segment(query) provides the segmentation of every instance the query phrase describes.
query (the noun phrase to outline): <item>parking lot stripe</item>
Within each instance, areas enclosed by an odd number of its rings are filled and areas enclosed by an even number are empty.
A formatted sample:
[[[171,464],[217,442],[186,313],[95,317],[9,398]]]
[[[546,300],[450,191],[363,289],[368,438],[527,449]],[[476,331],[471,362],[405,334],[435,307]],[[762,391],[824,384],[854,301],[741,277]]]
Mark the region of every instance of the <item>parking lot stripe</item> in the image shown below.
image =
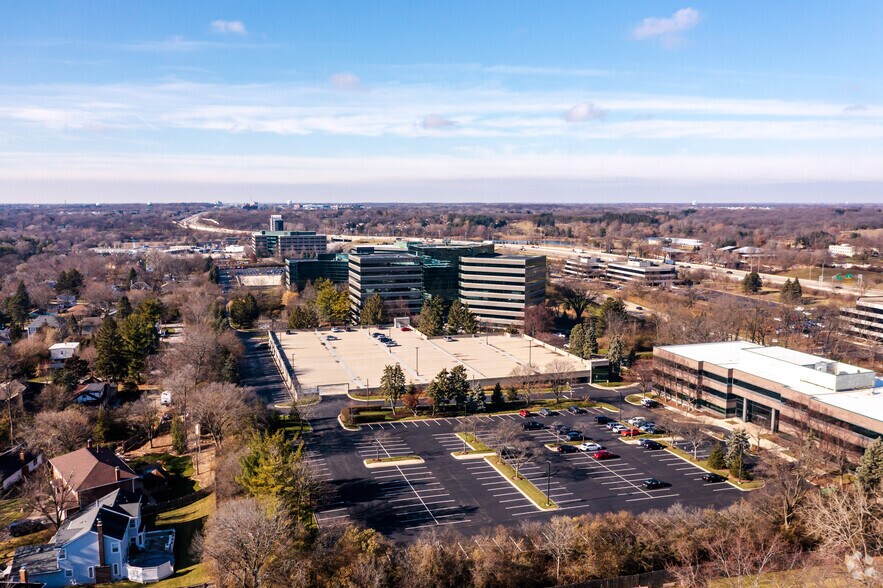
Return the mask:
[[[626,502],[640,501],[656,499],[664,498],[675,497],[679,496],[679,494],[671,494],[667,495],[657,496],[659,495],[653,496],[653,495],[646,497],[631,499],[627,499]]]

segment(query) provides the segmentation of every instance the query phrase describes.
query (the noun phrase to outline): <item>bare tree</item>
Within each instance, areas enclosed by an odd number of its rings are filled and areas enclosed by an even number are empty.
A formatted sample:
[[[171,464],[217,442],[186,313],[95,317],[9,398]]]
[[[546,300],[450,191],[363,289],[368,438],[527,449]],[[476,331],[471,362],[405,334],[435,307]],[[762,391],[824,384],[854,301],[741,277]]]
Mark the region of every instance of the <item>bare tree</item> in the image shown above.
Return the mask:
[[[86,414],[78,408],[70,408],[63,411],[49,411],[41,412],[36,415],[33,427],[25,434],[30,445],[43,449],[50,457],[75,450],[83,446],[91,434],[91,424]]]
[[[875,547],[883,543],[883,517],[879,516],[883,501],[883,494],[866,492],[857,484],[851,484],[840,490],[823,493],[819,491],[811,491],[800,511],[801,518],[809,533],[823,545],[825,549],[837,556],[842,557],[848,554],[857,553],[863,557],[874,552]]]
[[[253,498],[239,498],[228,502],[208,519],[203,537],[196,543],[203,558],[211,563],[221,585],[245,588],[260,588],[266,586],[286,584],[284,563],[291,544],[290,521],[283,508],[269,508]]]
[[[21,495],[28,510],[38,513],[49,521],[57,531],[65,517],[66,510],[76,506],[76,498],[71,487],[62,480],[52,478],[47,466],[22,480],[20,488]],[[65,479],[71,479],[74,473],[69,473]]]
[[[765,481],[763,492],[770,499],[761,503],[777,518],[784,528],[788,529],[792,524],[796,513],[805,500],[812,487],[807,481],[814,473],[815,467],[818,462],[818,451],[812,434],[802,435],[795,450],[794,459],[789,460],[767,453],[767,458],[762,461],[757,469]]]
[[[501,450],[501,458],[513,468],[515,473],[514,478],[517,479],[521,477],[520,473],[520,469],[534,461],[536,457],[533,445],[528,441],[524,439],[515,439]]]
[[[653,361],[648,359],[642,359],[637,361],[629,367],[626,373],[626,379],[634,383],[645,399],[653,390],[654,378],[654,370]]]
[[[572,374],[575,369],[575,365],[566,359],[562,358],[556,358],[547,364],[545,371],[550,387],[552,394],[554,395],[556,404],[560,401],[561,394],[570,389],[570,385],[572,380]]]
[[[558,585],[561,579],[561,566],[571,555],[577,551],[578,545],[582,538],[577,521],[569,517],[555,517],[540,530],[541,543],[540,548],[551,556],[555,562],[555,580]]]
[[[214,382],[205,385],[196,391],[192,411],[195,419],[212,438],[215,445],[220,448],[225,437],[246,425],[254,412],[253,408],[254,394],[247,389],[239,388],[231,384]]]
[[[509,378],[524,394],[526,404],[530,404],[532,399],[532,392],[536,385],[539,376],[536,367],[532,364],[518,364],[510,373]]]
[[[159,407],[154,399],[143,396],[129,406],[129,418],[134,426],[148,437],[150,449],[153,445],[154,434],[159,423]]]
[[[709,442],[709,438],[704,431],[700,422],[691,420],[680,421],[676,426],[679,435],[687,443],[691,446],[693,458],[698,460],[698,451],[701,446]]]

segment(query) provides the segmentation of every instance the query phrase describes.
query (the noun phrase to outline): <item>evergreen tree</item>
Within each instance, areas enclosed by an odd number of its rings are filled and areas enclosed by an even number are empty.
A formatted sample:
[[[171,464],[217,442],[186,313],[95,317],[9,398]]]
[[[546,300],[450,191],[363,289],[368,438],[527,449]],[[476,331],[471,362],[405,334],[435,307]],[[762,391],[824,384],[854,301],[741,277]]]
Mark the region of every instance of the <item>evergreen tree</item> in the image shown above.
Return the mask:
[[[60,293],[68,293],[78,295],[83,282],[83,275],[75,268],[68,271],[62,271],[57,278],[55,290]]]
[[[879,490],[883,481],[883,438],[879,437],[867,447],[864,453],[859,466],[856,470],[856,476],[863,489],[867,491]]]
[[[721,443],[717,441],[714,445],[708,455],[707,462],[709,468],[717,470],[725,469],[727,465],[726,455],[723,447]]]
[[[737,457],[747,455],[750,451],[750,440],[747,432],[743,429],[736,429],[733,432],[731,437],[728,442],[728,447],[726,457],[728,467],[732,468],[732,465]]]
[[[237,385],[241,383],[241,374],[238,360],[236,356],[228,351],[225,350],[225,355],[223,363],[221,367],[221,376],[223,380]]]
[[[484,412],[487,407],[487,398],[483,388],[480,384],[476,384],[473,388],[473,394],[474,412]]]
[[[462,332],[468,334],[473,334],[477,332],[479,327],[477,319],[468,307],[458,300],[454,300],[450,306],[448,313],[447,324],[448,333],[455,334]]]
[[[597,331],[595,322],[593,319],[589,319],[585,324],[585,337],[584,358],[589,358],[593,354],[598,353],[599,347],[597,337]]]
[[[503,401],[503,396],[502,387],[499,381],[497,381],[493,389],[490,400],[491,406],[496,408],[502,405]]]
[[[576,324],[571,331],[569,341],[569,352],[578,357],[585,359],[584,350],[586,342],[584,324]]]
[[[395,413],[397,400],[405,394],[406,390],[406,384],[404,374],[400,364],[396,363],[395,365],[389,365],[385,366],[381,380],[381,384],[380,389],[385,398],[389,401],[393,415]]]
[[[240,463],[242,471],[236,479],[252,496],[281,498],[292,493],[294,486],[292,477],[295,455],[289,442],[285,438],[284,430],[279,430],[273,433],[262,433],[255,435],[249,444],[247,453],[241,458]]]
[[[506,398],[509,403],[515,403],[518,399],[518,388],[513,384],[508,387],[506,391]]]
[[[745,468],[744,455],[740,453],[735,455],[729,463],[729,471],[731,475],[735,477],[741,482],[750,479],[747,469]]]
[[[232,299],[228,305],[228,311],[231,323],[235,328],[251,328],[258,317],[260,313],[256,300],[250,292],[244,295],[238,296]]]
[[[213,265],[208,273],[208,279],[210,283],[215,284],[220,284],[220,271],[218,267]]]
[[[610,372],[612,375],[619,376],[623,362],[626,358],[625,351],[625,345],[620,336],[616,334],[610,341],[608,345],[607,358],[609,362]]]
[[[449,402],[450,396],[448,385],[449,385],[449,373],[447,369],[442,369],[432,380],[426,390],[426,396],[430,401],[433,415],[436,410]]]
[[[756,293],[760,291],[762,287],[762,280],[756,271],[752,271],[743,277],[742,288],[745,293]]]
[[[22,328],[27,324],[32,303],[28,291],[23,282],[20,281],[14,294],[6,302],[6,311],[10,318],[11,323],[17,327]]]
[[[425,335],[429,337],[441,335],[443,332],[443,327],[445,323],[444,310],[444,304],[440,297],[436,296],[432,296],[425,301],[421,310],[418,321],[418,330]]]
[[[126,283],[126,289],[131,291],[132,286],[138,279],[137,271],[133,268],[130,268],[127,278]]]
[[[133,308],[128,297],[123,295],[117,302],[116,307],[116,320],[123,320],[132,314]]]
[[[96,421],[93,427],[92,437],[96,442],[101,443],[105,442],[109,428],[107,421],[106,414],[103,406],[99,406],[96,417]]]
[[[364,301],[360,312],[359,321],[361,325],[376,325],[388,322],[388,312],[380,293],[375,293]]]
[[[795,279],[792,285],[792,289],[794,301],[798,303],[802,301],[803,294],[801,285],[799,281],[799,278],[795,278]]]
[[[186,430],[181,418],[176,416],[172,419],[171,426],[172,450],[179,455],[184,455],[187,451],[187,447]]]
[[[136,312],[120,323],[118,329],[121,340],[121,347],[126,359],[126,378],[135,382],[140,381],[146,358],[150,354],[155,350],[158,340],[158,335],[155,324],[149,315]]]
[[[465,367],[461,364],[458,364],[449,371],[448,386],[450,397],[459,405],[463,405],[468,397],[470,388],[468,380],[468,374]]]
[[[112,317],[108,317],[100,327],[96,336],[95,344],[96,354],[93,364],[93,371],[99,378],[114,382],[121,381],[127,373],[127,360],[116,320]]]
[[[287,325],[289,329],[313,329],[319,327],[319,318],[314,306],[311,304],[295,305],[289,310],[288,321]]]
[[[350,310],[350,303],[348,294],[346,290],[337,288],[329,279],[320,279],[315,282],[314,287],[316,291],[316,298],[315,305],[322,318],[332,324],[339,324],[345,322]]]

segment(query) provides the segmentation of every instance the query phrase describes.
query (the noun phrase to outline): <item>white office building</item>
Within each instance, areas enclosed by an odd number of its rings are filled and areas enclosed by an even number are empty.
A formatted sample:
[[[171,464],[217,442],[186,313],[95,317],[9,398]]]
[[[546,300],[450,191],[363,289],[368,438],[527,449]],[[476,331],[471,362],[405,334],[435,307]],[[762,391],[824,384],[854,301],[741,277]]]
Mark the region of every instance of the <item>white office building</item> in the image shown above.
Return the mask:
[[[605,276],[610,280],[623,283],[636,282],[651,286],[655,286],[672,283],[678,280],[676,267],[671,264],[656,264],[650,261],[636,260],[629,260],[625,262],[608,262]]]

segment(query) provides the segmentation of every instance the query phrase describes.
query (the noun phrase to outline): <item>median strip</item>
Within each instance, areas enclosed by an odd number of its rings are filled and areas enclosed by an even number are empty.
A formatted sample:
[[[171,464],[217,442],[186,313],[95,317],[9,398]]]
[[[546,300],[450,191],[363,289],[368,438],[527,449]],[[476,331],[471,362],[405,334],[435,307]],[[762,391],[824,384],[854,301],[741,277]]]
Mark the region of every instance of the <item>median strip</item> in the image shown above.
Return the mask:
[[[488,457],[484,460],[490,465],[508,481],[511,485],[540,510],[545,511],[559,509],[558,505],[550,499],[528,480],[520,476],[516,478],[516,473],[514,469],[499,458]]]
[[[370,469],[386,467],[412,465],[416,465],[425,463],[423,459],[418,455],[412,455],[395,456],[391,457],[373,458],[363,460],[364,466]]]
[[[456,433],[457,437],[465,442],[469,449],[464,451],[451,452],[452,457],[459,460],[478,459],[493,456],[496,452],[478,439],[471,433],[461,433]]]

